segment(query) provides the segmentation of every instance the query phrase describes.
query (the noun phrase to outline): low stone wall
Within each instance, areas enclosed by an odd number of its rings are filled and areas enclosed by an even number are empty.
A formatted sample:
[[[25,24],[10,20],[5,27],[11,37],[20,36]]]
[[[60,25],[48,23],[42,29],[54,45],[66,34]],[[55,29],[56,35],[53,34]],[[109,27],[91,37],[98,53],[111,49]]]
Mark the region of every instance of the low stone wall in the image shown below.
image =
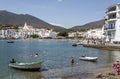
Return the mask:
[[[104,45],[100,44],[102,45],[92,44],[83,44],[84,47],[87,47],[98,48],[110,50],[120,50],[120,43],[119,45],[117,44],[106,44]]]

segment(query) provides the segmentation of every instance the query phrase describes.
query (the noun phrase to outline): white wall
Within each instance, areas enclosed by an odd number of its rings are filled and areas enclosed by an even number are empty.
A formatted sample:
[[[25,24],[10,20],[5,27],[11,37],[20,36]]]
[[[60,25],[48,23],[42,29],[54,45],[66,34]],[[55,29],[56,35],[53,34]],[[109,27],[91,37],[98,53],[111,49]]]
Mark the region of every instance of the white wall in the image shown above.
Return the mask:
[[[120,20],[119,18],[116,22],[116,30],[115,37],[114,41],[120,41]]]

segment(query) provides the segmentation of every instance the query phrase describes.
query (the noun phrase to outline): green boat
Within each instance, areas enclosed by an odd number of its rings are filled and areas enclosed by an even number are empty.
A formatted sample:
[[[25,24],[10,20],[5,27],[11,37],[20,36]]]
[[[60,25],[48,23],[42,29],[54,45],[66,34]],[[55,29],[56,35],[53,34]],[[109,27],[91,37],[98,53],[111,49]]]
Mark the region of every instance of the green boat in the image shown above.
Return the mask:
[[[42,64],[42,62],[33,62],[29,63],[21,62],[17,62],[13,63],[9,63],[9,67],[21,70],[34,71],[38,71],[40,68]]]

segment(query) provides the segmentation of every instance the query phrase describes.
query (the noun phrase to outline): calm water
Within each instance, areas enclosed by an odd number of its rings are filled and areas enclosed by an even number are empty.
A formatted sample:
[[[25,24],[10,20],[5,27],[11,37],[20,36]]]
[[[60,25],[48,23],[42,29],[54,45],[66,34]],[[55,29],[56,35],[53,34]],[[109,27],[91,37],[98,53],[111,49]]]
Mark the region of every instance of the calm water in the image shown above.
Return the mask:
[[[7,43],[7,41],[5,40],[0,40],[0,79],[40,79],[43,77],[49,78],[50,77],[62,76],[70,74],[77,74],[77,73],[90,71],[94,69],[97,69],[101,67],[106,66],[114,61],[115,61],[120,59],[119,55],[120,51],[111,51],[99,49],[82,47],[83,46],[72,47],[72,42],[58,41],[53,40],[49,41],[33,40],[15,40],[15,43]],[[41,72],[27,72],[13,69],[8,67],[8,65],[9,61],[13,58],[14,58],[18,61],[24,61],[28,62],[35,61],[44,61],[43,65],[41,69]],[[79,56],[82,56],[80,55],[96,56],[98,57],[98,61],[96,62],[91,62],[83,61],[79,60]],[[70,59],[72,55],[75,59],[75,64],[72,66],[71,67],[70,60]],[[36,58],[29,55],[34,55],[34,54],[36,51],[39,55],[40,56]]]

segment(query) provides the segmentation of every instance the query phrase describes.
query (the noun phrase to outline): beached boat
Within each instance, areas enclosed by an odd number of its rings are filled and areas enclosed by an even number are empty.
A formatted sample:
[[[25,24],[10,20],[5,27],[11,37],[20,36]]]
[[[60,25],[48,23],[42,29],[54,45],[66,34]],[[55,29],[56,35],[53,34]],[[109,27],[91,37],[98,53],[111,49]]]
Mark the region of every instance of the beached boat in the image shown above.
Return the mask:
[[[9,63],[9,67],[22,70],[33,71],[38,71],[40,69],[42,62],[33,62],[29,63],[21,62],[17,62],[15,63]]]
[[[86,56],[82,56],[78,58],[81,60],[90,61],[95,61],[99,58],[97,57],[90,57]]]

